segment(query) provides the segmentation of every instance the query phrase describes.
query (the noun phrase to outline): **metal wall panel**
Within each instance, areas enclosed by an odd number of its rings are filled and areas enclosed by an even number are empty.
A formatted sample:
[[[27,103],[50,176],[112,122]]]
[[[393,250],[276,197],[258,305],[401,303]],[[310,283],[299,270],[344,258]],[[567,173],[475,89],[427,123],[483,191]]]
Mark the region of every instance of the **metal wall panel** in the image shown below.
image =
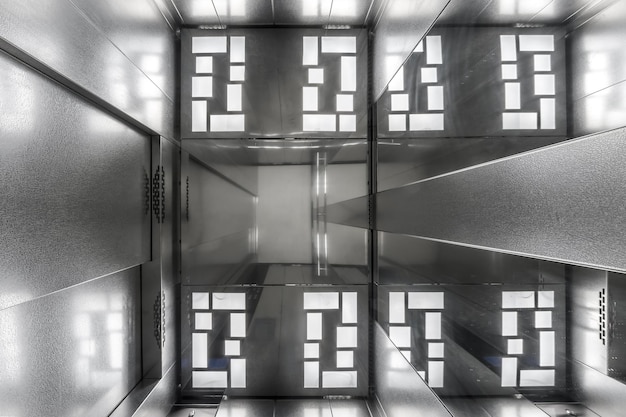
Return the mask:
[[[615,220],[623,217],[623,197],[620,193],[622,180],[626,173],[621,159],[626,131],[616,130],[519,155],[401,188],[377,194],[377,215],[379,230],[406,234],[468,246],[474,246],[581,265],[591,265],[617,271],[626,271],[626,261],[620,248],[625,245],[624,236],[615,227]]]
[[[0,170],[2,174],[0,210],[4,224],[0,231],[0,241],[10,242],[2,247],[0,259],[0,309],[8,307],[82,282],[145,262],[150,258],[149,209],[148,192],[150,164],[150,145],[148,137],[100,110],[27,67],[0,53],[0,88],[2,92],[0,128]]]
[[[0,311],[0,402],[4,415],[27,415],[67,416],[80,415],[108,415],[141,378],[140,299],[139,268],[133,268],[115,274]]]
[[[626,384],[620,382],[605,375],[600,372],[577,361],[573,361],[571,365],[573,377],[573,393],[576,399],[584,404],[594,412],[601,416],[618,416],[623,414],[624,403],[623,399],[626,394]]]

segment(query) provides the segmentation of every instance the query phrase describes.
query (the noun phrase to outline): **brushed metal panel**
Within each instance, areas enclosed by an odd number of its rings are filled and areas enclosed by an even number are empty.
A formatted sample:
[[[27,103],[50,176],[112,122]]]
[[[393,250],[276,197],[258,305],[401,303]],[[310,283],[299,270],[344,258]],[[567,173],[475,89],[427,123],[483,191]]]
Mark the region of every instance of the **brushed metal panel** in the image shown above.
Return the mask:
[[[446,408],[438,397],[418,375],[414,369],[392,343],[378,323],[374,323],[374,376],[376,383],[376,396],[387,417],[404,417],[408,415],[417,415],[422,414],[434,417],[453,416]]]
[[[4,308],[116,271],[148,261],[150,254],[149,217],[146,184],[149,173],[150,146],[148,137],[100,110],[41,75],[0,53],[0,89],[3,93],[2,114],[0,121],[0,170],[2,174],[0,210],[4,224],[0,231],[0,240],[11,243],[2,247],[0,266],[0,309]]]
[[[164,372],[163,376],[155,386],[147,397],[137,410],[132,415],[132,417],[166,417],[177,400],[178,390],[178,372],[179,368],[177,364],[174,364]]]
[[[373,53],[373,75],[372,86],[373,100],[377,101],[383,93],[388,84],[399,69],[412,52],[417,44],[433,25],[437,18],[450,2],[450,0],[421,0],[417,1],[397,0],[389,0],[387,5],[374,28]]]
[[[605,375],[600,372],[577,361],[572,361],[571,365],[573,382],[571,391],[575,398],[595,413],[601,416],[618,416],[623,414],[623,399],[626,394],[626,384],[620,382]]]
[[[530,401],[524,398],[518,398],[511,396],[512,397],[494,398],[445,398],[444,403],[454,416],[491,417],[546,417],[546,413]]]
[[[246,417],[274,417],[274,401],[272,400],[235,399],[227,399],[221,401],[215,417],[233,417],[237,416]]]
[[[626,271],[626,259],[620,248],[625,245],[624,236],[615,229],[615,221],[623,216],[622,179],[626,173],[621,158],[626,130],[617,130],[552,146],[393,190],[377,194],[377,218],[379,230],[412,235],[430,239],[559,261],[585,266],[594,266],[617,271]]]
[[[369,212],[369,197],[366,196],[333,204],[326,207],[326,220],[331,223],[335,223],[360,228],[369,228],[370,213]]]
[[[150,129],[170,137],[174,137],[174,109],[173,101],[165,95],[153,81],[136,66],[70,1],[43,0],[43,1],[4,2],[0,5],[0,49],[14,48],[32,58],[46,72],[52,72],[51,76],[66,84],[76,85],[81,92],[101,101]],[[163,27],[163,31],[169,32],[169,28]]]
[[[236,25],[270,25],[274,23],[274,11],[275,7],[273,0],[212,0],[221,24],[229,26]],[[201,24],[206,22],[198,22]]]
[[[220,21],[212,1],[198,0],[172,0],[172,2],[180,14],[184,24],[220,25]]]
[[[140,298],[139,267],[127,270],[0,311],[0,374],[0,402],[4,415],[45,415],[49,416],[92,415],[108,415],[124,398],[141,378]]]

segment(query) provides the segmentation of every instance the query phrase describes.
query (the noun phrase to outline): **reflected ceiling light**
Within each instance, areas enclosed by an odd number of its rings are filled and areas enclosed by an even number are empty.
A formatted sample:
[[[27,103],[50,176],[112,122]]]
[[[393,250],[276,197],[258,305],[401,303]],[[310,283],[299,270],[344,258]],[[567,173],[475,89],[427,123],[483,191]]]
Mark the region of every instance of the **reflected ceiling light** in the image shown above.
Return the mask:
[[[323,25],[323,28],[327,30],[342,30],[351,29],[351,26],[349,25],[342,25],[330,24],[326,24],[328,25]]]

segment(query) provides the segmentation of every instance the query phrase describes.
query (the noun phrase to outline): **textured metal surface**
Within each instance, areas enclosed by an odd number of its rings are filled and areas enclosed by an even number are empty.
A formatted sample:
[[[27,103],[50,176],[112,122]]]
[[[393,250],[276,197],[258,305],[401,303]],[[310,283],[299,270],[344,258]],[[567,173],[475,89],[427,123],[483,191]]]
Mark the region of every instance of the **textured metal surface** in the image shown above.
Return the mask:
[[[407,234],[469,246],[474,246],[581,265],[592,265],[618,271],[626,271],[626,259],[620,249],[625,244],[623,235],[615,229],[615,220],[623,217],[622,177],[626,174],[620,155],[624,152],[624,130],[616,130],[509,158],[378,194],[377,199],[377,217],[379,230]]]
[[[2,92],[0,128],[0,171],[2,175],[0,210],[3,225],[0,231],[0,238],[4,243],[0,258],[0,309],[26,301],[75,284],[139,264],[149,259],[149,215],[146,211],[146,183],[150,167],[148,137],[96,108],[39,74],[0,53],[0,88]]]
[[[374,323],[374,367],[376,386],[376,395],[387,417],[404,417],[408,415],[426,415],[434,417],[452,416],[437,396],[418,375],[415,370],[391,342],[381,327]]]
[[[274,417],[275,402],[272,400],[253,400],[233,399],[221,400],[216,416],[217,417]]]
[[[178,387],[178,374],[179,368],[178,364],[173,364],[170,368],[163,372],[163,376],[150,392],[150,393],[132,415],[132,417],[166,417],[177,399]]]
[[[118,8],[100,8],[97,13],[122,13],[133,20],[133,24],[108,27],[107,23],[116,20],[115,16],[107,15],[98,17],[103,27],[98,26],[70,1],[43,0],[45,1],[3,2],[0,6],[0,48],[13,47],[32,58],[54,77],[65,83],[75,84],[82,93],[88,94],[153,130],[169,137],[174,137],[174,114],[173,101],[157,85],[169,85],[167,79],[173,75],[167,71],[171,64],[167,62],[171,57],[173,38],[170,28],[163,23],[160,28],[153,29],[159,25],[157,13],[152,6],[148,15],[144,16],[143,9],[150,6],[141,7],[142,12],[133,15],[130,3]],[[162,61],[162,73],[146,75],[152,67],[130,60],[126,54],[130,54],[130,44],[138,40],[123,31],[129,28],[147,27],[151,28],[149,41],[165,42],[155,59]],[[155,50],[147,47],[144,40],[140,43],[142,51]],[[113,42],[125,39],[124,44],[118,46]],[[149,16],[150,24],[140,23]],[[119,28],[122,32],[113,34]],[[155,37],[155,29],[160,34]],[[155,60],[149,57],[148,62]]]
[[[450,0],[421,0],[408,2],[404,0],[389,0],[387,6],[374,27],[375,34],[373,42],[373,77],[372,84],[374,101],[378,100],[393,77],[412,52],[418,43],[431,27],[439,15],[448,4]]]
[[[19,416],[26,415],[66,416],[77,415],[108,415],[131,390],[141,377],[139,282],[139,268],[133,268],[7,309],[0,312],[0,398],[3,414]]]
[[[447,398],[443,401],[454,416],[491,417],[546,417],[546,413],[531,402],[524,398],[516,398],[512,396],[511,397],[491,398]]]
[[[600,417],[582,404],[574,403],[547,403],[543,404],[534,404],[550,417],[575,416]]]
[[[571,363],[572,376],[573,380],[572,387],[572,393],[576,399],[582,403],[588,408],[600,416],[619,416],[623,414],[624,410],[624,404],[623,399],[626,395],[626,385],[599,372],[577,361]]]

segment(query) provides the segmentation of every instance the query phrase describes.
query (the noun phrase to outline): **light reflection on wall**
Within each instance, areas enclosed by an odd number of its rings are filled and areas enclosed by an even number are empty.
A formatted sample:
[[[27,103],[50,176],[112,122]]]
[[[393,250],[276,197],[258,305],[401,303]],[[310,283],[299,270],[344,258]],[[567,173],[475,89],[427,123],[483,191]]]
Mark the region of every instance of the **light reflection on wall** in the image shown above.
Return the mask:
[[[540,12],[544,15],[551,16],[555,14],[555,6],[553,0],[500,0],[499,5],[499,14],[508,16],[515,15],[528,17],[536,14]]]

